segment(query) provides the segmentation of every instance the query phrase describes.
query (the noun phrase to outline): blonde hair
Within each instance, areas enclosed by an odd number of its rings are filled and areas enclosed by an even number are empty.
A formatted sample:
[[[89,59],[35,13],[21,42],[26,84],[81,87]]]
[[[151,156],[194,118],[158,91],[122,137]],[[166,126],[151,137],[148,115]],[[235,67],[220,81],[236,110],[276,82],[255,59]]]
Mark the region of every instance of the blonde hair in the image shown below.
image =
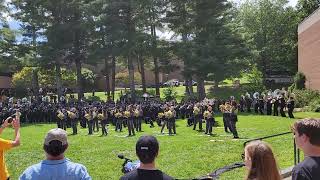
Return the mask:
[[[273,154],[271,147],[266,143],[262,141],[255,141],[248,143],[245,148],[247,155],[251,160],[251,166],[249,170],[247,175],[246,180],[250,180],[254,179],[259,180],[279,180],[281,179],[277,165],[276,161]]]

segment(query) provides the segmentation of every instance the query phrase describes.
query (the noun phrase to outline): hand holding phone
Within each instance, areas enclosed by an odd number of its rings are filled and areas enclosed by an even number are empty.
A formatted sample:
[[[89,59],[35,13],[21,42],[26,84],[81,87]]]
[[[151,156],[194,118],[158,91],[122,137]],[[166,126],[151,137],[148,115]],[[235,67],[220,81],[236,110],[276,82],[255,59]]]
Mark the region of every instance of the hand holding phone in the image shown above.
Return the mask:
[[[8,117],[7,120],[8,124],[12,123],[13,119],[12,117]]]

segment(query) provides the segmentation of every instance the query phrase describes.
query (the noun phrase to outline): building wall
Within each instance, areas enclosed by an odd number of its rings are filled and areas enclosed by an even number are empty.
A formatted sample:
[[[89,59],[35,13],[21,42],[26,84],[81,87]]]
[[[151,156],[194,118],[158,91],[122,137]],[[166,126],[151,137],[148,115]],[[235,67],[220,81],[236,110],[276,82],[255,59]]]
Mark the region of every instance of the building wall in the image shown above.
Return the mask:
[[[11,81],[12,83],[12,78],[7,76],[0,76],[0,89],[7,89],[12,88],[12,84]]]
[[[159,75],[160,83],[163,83],[169,80],[174,79],[178,79],[179,81],[183,81],[184,79],[181,73],[181,71],[183,67],[183,63],[179,61],[177,61],[173,64],[176,64],[179,68],[172,72],[168,74],[160,73]],[[103,64],[100,64],[95,67],[91,67],[87,66],[86,67],[92,70],[94,70],[94,72],[98,74],[98,78],[96,80],[96,84],[98,89],[101,90],[105,90],[106,84],[105,77],[101,74],[101,70],[105,67],[104,66]],[[155,84],[154,80],[155,78],[154,72],[146,67],[145,70],[146,85],[149,86],[151,86]],[[135,82],[136,85],[141,85],[141,82]],[[117,73],[121,70],[117,68],[116,69],[116,73]],[[137,67],[136,65],[135,68],[135,72],[138,72]],[[110,84],[111,82],[111,76],[110,78]],[[140,75],[139,73],[135,73],[135,74],[139,74]],[[116,83],[116,87],[118,86]]]
[[[306,75],[306,87],[310,89],[316,90],[320,90],[320,8],[307,18],[299,25],[298,30],[298,70]]]

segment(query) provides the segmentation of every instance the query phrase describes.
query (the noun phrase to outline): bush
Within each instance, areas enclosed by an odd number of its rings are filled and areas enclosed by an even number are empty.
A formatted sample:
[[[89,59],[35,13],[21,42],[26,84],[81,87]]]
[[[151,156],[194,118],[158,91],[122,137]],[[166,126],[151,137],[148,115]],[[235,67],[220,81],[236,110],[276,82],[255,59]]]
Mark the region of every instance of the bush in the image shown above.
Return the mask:
[[[242,89],[245,91],[250,92],[256,92],[258,90],[260,92],[265,90],[266,88],[263,83],[263,76],[262,72],[260,72],[256,66],[254,66],[251,72],[247,74],[248,82]]]
[[[319,112],[320,110],[320,97],[316,98],[315,98],[310,102],[308,110],[311,111]]]
[[[169,87],[169,88],[164,89],[163,93],[166,101],[168,101],[175,100],[177,95],[177,92],[174,91],[173,87]]]
[[[295,100],[295,107],[302,108],[306,106],[312,105],[310,104],[320,98],[320,93],[319,91],[311,90],[293,90],[292,93],[294,94]]]
[[[300,89],[305,89],[305,85],[306,79],[305,75],[301,72],[297,72],[294,78],[295,89],[302,90]]]
[[[101,101],[100,97],[96,96],[90,96],[86,98],[86,100],[91,101]]]
[[[185,102],[192,101],[193,102],[198,100],[197,93],[192,93],[194,94],[188,95],[188,94],[184,96],[181,97],[181,102]]]
[[[129,74],[128,70],[127,70],[117,73],[115,77],[116,85],[124,87],[129,87],[130,84],[129,79]],[[140,83],[141,83],[141,77],[140,73],[136,72],[134,74],[134,78],[135,84]]]

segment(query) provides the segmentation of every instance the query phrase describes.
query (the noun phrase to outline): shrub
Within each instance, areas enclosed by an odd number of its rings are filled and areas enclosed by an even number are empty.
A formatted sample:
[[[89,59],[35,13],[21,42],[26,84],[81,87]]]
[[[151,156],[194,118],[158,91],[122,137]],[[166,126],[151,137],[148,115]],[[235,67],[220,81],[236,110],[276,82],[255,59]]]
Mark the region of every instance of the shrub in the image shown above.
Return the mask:
[[[305,75],[301,72],[297,72],[294,78],[295,89],[302,90],[300,89],[305,89],[305,83],[306,79]]]
[[[316,97],[318,98],[315,98],[310,102],[308,110],[311,111],[319,112],[320,108],[320,97]]]
[[[89,96],[89,98],[88,96],[86,100],[91,101],[101,101],[100,97],[98,96]]]
[[[173,87],[169,87],[169,88],[164,89],[163,93],[166,101],[168,101],[175,100],[177,95],[177,92],[174,91]]]
[[[311,102],[315,101],[315,100],[320,98],[320,93],[319,91],[311,90],[293,90],[292,93],[294,94],[295,100],[295,107],[301,108],[307,106],[308,106],[312,103]]]

